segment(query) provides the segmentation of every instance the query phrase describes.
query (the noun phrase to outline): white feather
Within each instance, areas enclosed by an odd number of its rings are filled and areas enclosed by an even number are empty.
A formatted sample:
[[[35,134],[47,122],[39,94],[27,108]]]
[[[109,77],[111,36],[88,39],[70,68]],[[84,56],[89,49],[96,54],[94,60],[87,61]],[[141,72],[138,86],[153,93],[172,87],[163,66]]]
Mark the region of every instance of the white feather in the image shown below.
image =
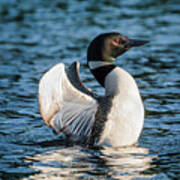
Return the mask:
[[[105,125],[105,127],[100,140],[99,144],[107,144],[115,146],[124,146],[131,145],[137,142],[143,127],[144,117],[144,109],[137,85],[133,77],[127,72],[120,67],[116,67],[115,69],[108,74],[105,80],[106,95],[114,95],[112,102],[112,106],[107,118],[108,119]]]
[[[97,109],[97,104],[96,100],[82,92],[76,89],[70,82],[66,74],[64,64],[60,63],[53,67],[47,72],[43,76],[39,84],[39,95],[40,111],[43,119],[47,125],[52,127],[56,133],[64,132],[70,135],[81,136],[89,136],[94,122],[95,116]]]
[[[89,67],[91,70],[101,67],[108,65],[112,65],[113,63],[112,62],[100,61],[89,61],[88,65],[89,63]]]

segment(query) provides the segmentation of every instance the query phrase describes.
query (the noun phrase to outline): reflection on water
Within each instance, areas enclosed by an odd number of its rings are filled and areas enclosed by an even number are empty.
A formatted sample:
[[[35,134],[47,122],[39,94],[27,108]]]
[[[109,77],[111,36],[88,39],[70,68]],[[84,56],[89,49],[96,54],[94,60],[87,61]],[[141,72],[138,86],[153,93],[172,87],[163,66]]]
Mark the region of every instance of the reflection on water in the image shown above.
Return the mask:
[[[153,158],[148,155],[148,150],[145,148],[135,147],[121,148],[117,149],[107,148],[100,150],[87,149],[76,146],[77,147],[62,148],[51,151],[33,156],[26,157],[26,161],[34,162],[30,167],[35,169],[40,172],[34,175],[30,176],[30,178],[38,179],[49,178],[63,178],[68,179],[73,178],[71,179],[78,178],[85,178],[89,179],[94,177],[99,178],[124,179],[132,179],[136,177],[150,177],[154,176],[142,173],[149,168]]]
[[[179,81],[180,69],[179,57],[180,53],[180,0],[148,0],[144,1],[118,0],[85,1],[79,0],[33,0],[29,1],[21,0],[0,0],[0,179],[27,179],[31,176],[33,180],[40,178],[49,179],[58,177],[69,179],[77,177],[96,179],[132,179],[136,177],[147,179],[180,179],[180,105],[179,101],[180,97]],[[93,78],[86,66],[86,49],[89,43],[97,34],[110,31],[117,31],[131,38],[147,39],[151,42],[143,47],[131,50],[116,61],[118,65],[130,72],[136,79],[142,95],[146,110],[146,117],[142,134],[140,138],[138,147],[118,149],[87,149],[83,147],[66,145],[53,134],[50,128],[46,127],[41,118],[38,105],[37,96],[39,79],[46,70],[58,62],[62,62],[68,65],[73,61],[77,60],[81,61],[81,76],[88,87],[99,94],[103,94],[103,90]]]

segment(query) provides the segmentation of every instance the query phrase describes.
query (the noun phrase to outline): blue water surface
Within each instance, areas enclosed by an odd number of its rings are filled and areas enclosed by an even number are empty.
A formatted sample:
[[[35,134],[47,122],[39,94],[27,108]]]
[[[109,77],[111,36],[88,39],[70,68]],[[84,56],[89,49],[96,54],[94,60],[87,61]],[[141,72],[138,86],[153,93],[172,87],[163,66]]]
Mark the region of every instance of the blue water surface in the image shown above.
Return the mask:
[[[180,0],[148,0],[144,1],[136,0],[103,0],[99,1],[67,0],[60,1],[56,0],[0,0],[0,7],[0,179],[98,179],[168,179],[180,179],[180,90],[179,86],[180,82]],[[146,117],[143,131],[137,146],[115,149],[111,148],[93,149],[72,145],[68,145],[52,133],[51,129],[46,126],[40,116],[38,102],[38,87],[39,79],[46,70],[59,62],[64,62],[67,66],[77,59],[81,62],[81,76],[86,85],[99,94],[103,94],[103,90],[90,73],[86,65],[86,49],[91,40],[101,32],[117,31],[131,38],[147,39],[151,42],[143,47],[133,49],[121,57],[117,59],[116,63],[129,72],[135,77],[142,95],[146,110]]]

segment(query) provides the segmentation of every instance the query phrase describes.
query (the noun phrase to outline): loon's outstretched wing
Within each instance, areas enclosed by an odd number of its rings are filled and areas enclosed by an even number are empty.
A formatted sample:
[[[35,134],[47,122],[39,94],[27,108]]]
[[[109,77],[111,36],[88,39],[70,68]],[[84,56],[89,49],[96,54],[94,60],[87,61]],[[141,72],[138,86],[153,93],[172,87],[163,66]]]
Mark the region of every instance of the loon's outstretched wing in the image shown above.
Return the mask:
[[[69,80],[74,87],[80,91],[88,95],[94,97],[92,98],[97,98],[97,95],[95,94],[88,88],[83,84],[80,78],[79,71],[79,67],[80,65],[78,61],[75,62],[74,61],[66,71],[66,73],[68,77]]]
[[[40,111],[43,119],[48,126],[52,127],[57,134],[61,132],[67,134],[73,138],[86,137],[90,136],[95,119],[95,115],[97,110],[98,104],[93,93],[87,88],[83,85],[79,77],[79,72],[78,74],[79,67],[79,63],[77,62],[72,64],[66,73],[64,64],[62,63],[57,64],[44,74],[40,81],[39,86],[39,99]]]

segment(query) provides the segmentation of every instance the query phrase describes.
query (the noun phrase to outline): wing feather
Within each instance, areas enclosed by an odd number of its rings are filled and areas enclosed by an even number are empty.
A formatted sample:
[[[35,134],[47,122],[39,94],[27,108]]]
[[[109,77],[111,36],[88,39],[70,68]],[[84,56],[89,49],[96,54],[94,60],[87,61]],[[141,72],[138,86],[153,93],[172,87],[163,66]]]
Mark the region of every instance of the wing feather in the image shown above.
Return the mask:
[[[93,93],[88,90],[84,85],[82,86],[77,69],[77,64],[71,67],[69,71],[67,77],[64,64],[59,63],[46,72],[41,79],[39,85],[39,97],[40,111],[43,119],[47,125],[52,127],[56,133],[63,132],[73,137],[79,137],[83,136],[85,137],[89,137],[93,126],[98,105],[97,101],[93,97]],[[72,81],[77,81],[72,84]],[[73,76],[70,75],[72,71]],[[73,79],[70,77],[74,77]],[[77,77],[74,76],[77,75]]]

